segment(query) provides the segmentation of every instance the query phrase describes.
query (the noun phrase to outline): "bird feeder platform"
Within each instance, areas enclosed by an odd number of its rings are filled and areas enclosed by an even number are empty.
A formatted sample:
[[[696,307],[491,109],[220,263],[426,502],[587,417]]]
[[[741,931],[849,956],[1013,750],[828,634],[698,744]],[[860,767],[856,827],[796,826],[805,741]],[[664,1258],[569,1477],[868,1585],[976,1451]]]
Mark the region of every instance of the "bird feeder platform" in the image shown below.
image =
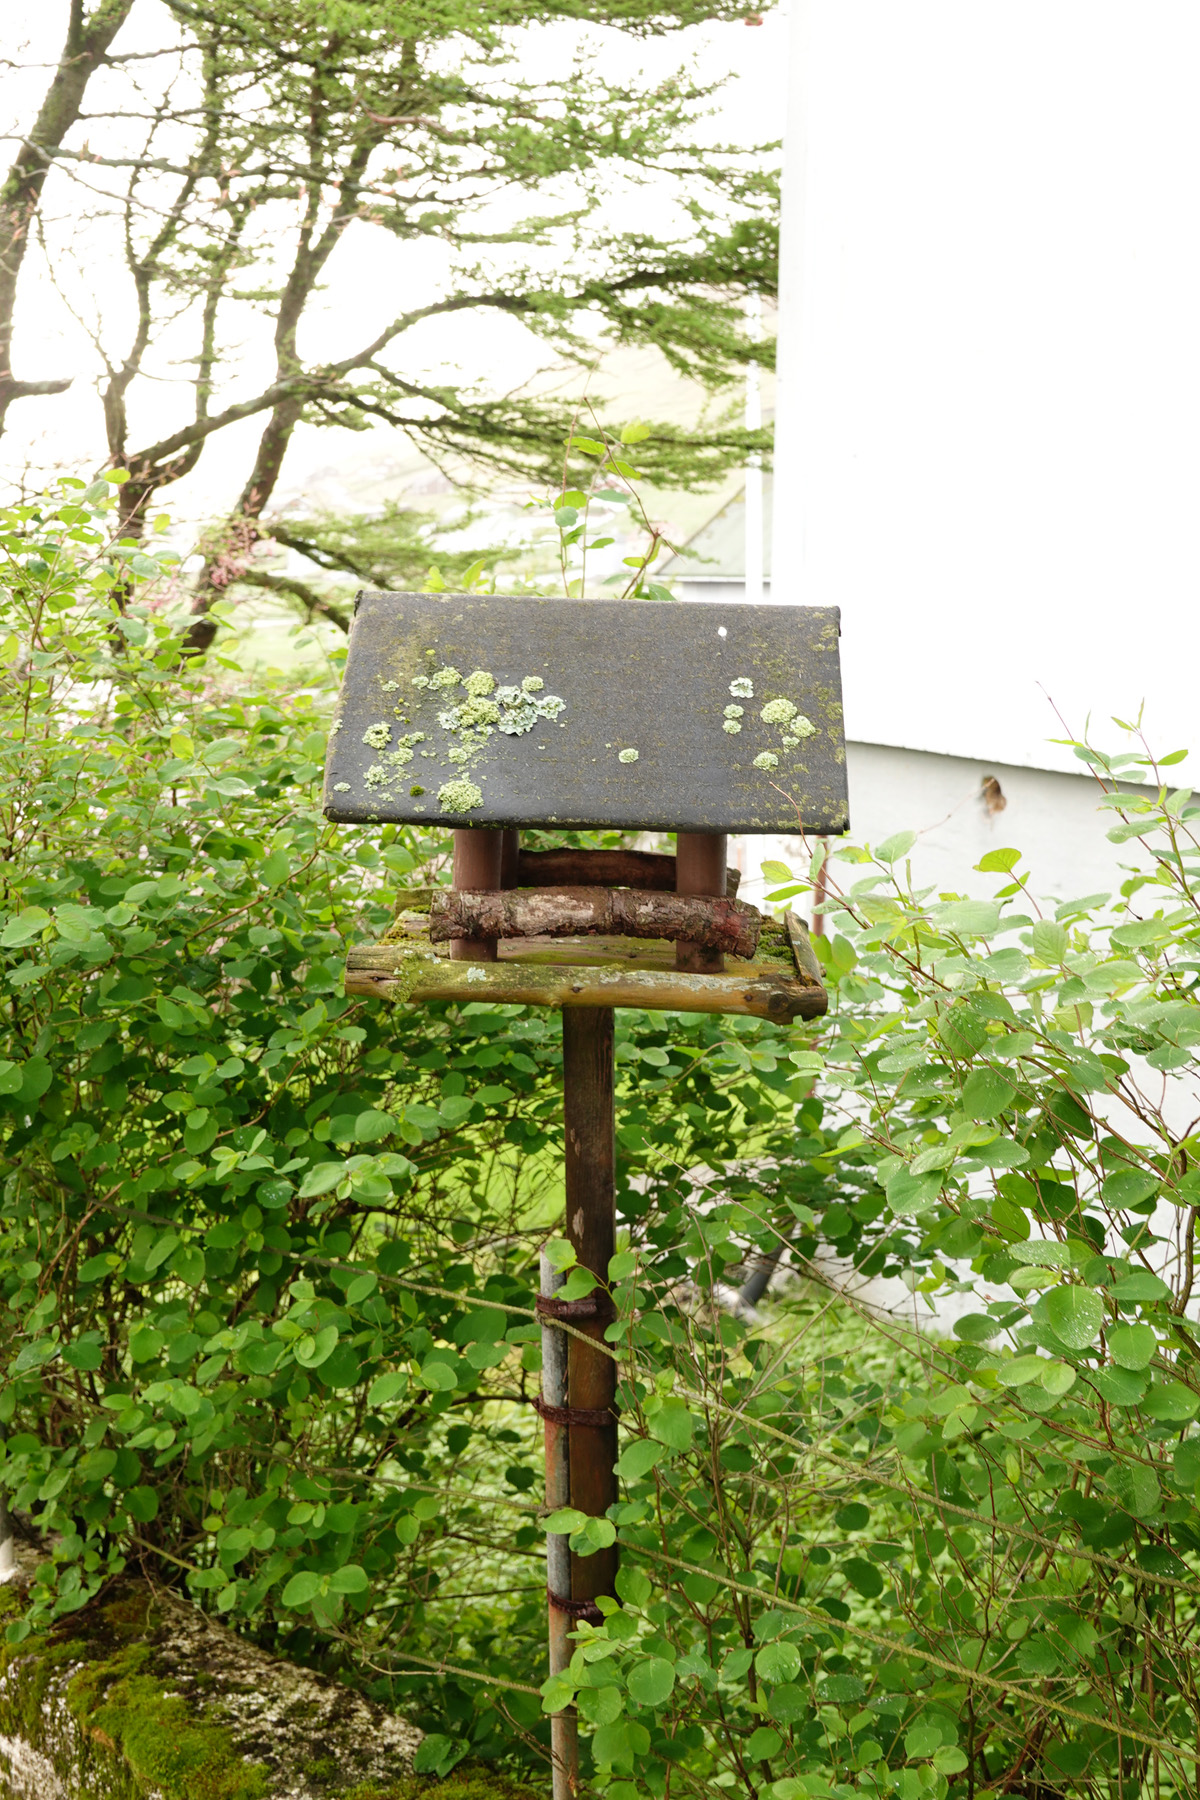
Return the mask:
[[[435,891],[418,890],[399,895],[400,910],[381,942],[351,948],[346,963],[345,992],[355,997],[419,1003],[484,1001],[555,1008],[596,1006],[641,1008],[646,1010],[748,1015],[781,1022],[818,1017],[827,1010],[827,996],[804,922],[789,912],[783,924],[763,922],[755,955],[749,959],[725,955],[723,971],[705,973],[677,969],[675,943],[620,936],[512,938],[496,941],[496,962],[451,960],[450,944],[431,943],[430,907]]]
[[[597,1276],[595,1292],[573,1302],[557,1298],[557,1273],[545,1262],[537,1306],[542,1322],[547,1507],[603,1517],[617,1501],[616,1363],[604,1333],[612,1312],[607,1283],[615,1248],[614,1008],[747,1015],[785,1023],[822,1015],[828,1002],[804,923],[790,912],[781,923],[740,902],[726,855],[727,833],[839,833],[848,826],[835,610],[776,605],[658,605],[488,596],[366,593],[359,598],[327,767],[324,810],[334,822],[454,828],[453,888],[407,889],[383,941],[350,950],[344,987],[350,996],[412,1003],[485,1001],[562,1011],[565,1230],[580,1267]],[[576,1555],[564,1535],[549,1533],[546,1553],[550,1673],[568,1666],[574,1629],[603,1618],[598,1599],[614,1594],[616,1547]],[[675,855],[622,849],[523,849],[521,828],[675,832]],[[570,1708],[551,1719],[554,1800],[579,1800],[578,1721]]]

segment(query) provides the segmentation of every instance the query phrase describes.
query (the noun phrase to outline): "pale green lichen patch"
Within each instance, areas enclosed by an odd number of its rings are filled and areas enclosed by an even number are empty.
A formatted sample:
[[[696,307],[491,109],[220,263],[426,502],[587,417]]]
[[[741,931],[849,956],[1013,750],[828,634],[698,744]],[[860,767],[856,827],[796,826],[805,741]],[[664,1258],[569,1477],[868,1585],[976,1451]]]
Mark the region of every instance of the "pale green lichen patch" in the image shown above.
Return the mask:
[[[740,734],[742,730],[742,726],[739,720],[731,718],[726,718],[723,723],[723,729],[725,733],[732,735]]]
[[[637,749],[632,747],[628,747],[621,750],[618,754],[617,760],[623,764],[630,764],[639,761],[639,753]]]
[[[760,716],[765,723],[777,725],[788,726],[798,713],[798,707],[788,698],[775,698],[762,707]]]
[[[448,813],[459,814],[467,812],[482,804],[483,796],[481,788],[475,783],[465,778],[456,778],[445,783],[439,788],[437,797],[440,809]]]
[[[375,749],[384,749],[391,739],[391,726],[385,721],[379,721],[370,725],[363,735],[363,743]]]
[[[753,683],[748,677],[738,677],[729,684],[729,692],[737,698],[752,698],[754,693]]]
[[[394,708],[397,720],[407,723],[406,707],[419,707],[426,695],[443,700],[436,716],[437,727],[452,741],[440,750],[422,749],[418,754],[434,761],[442,754],[459,772],[438,790],[441,810],[460,814],[482,804],[482,790],[477,781],[467,779],[468,771],[478,762],[496,731],[507,736],[526,736],[540,721],[557,722],[567,705],[559,695],[545,694],[543,677],[529,674],[518,683],[499,685],[491,670],[476,669],[464,677],[456,667],[449,665],[410,678],[415,694]],[[426,742],[427,733],[415,730],[400,738],[397,747],[368,768],[364,777],[366,785],[389,799],[391,784],[400,778],[400,771],[413,760],[414,746]],[[382,724],[370,727],[363,741],[380,750],[389,742],[390,728]],[[461,685],[463,696],[452,697],[451,690]]]
[[[743,718],[745,710],[742,706],[732,703],[725,706],[724,711],[724,718],[732,720],[739,720]]]
[[[753,767],[763,770],[775,770],[778,766],[779,758],[773,751],[763,751],[753,758]]]

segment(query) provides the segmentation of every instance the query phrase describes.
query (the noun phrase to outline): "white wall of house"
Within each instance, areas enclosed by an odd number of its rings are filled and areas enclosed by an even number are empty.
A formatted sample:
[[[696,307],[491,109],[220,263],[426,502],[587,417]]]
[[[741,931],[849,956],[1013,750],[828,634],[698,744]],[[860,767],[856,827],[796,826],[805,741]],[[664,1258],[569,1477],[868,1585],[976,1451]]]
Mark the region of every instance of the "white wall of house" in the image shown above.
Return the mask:
[[[1054,705],[1077,733],[1090,713],[1097,734],[1115,740],[1109,714],[1130,718],[1144,701],[1151,742],[1165,752],[1196,739],[1195,668],[1200,639],[1200,9],[1192,0],[1011,0],[1002,7],[927,0],[790,0],[794,49],[787,137],[773,568],[775,599],[841,606],[847,726],[852,739],[1018,767],[1071,768]],[[876,793],[858,784],[857,825],[875,817]]]
[[[1091,777],[853,741],[846,744],[851,822],[849,841],[877,845],[899,830],[914,830],[920,835],[909,856],[915,887],[988,897],[1001,882],[998,876],[977,873],[974,868],[990,849],[1020,848],[1033,894],[1056,902],[1096,894],[1114,894],[1139,856],[1138,842],[1115,847],[1105,835],[1115,816],[1099,807],[1100,792]],[[769,857],[804,871],[808,854],[801,839],[754,837],[735,840],[735,856],[743,874],[740,895],[756,904],[771,887],[761,876],[761,862]],[[842,864],[838,879],[847,886],[864,871]]]

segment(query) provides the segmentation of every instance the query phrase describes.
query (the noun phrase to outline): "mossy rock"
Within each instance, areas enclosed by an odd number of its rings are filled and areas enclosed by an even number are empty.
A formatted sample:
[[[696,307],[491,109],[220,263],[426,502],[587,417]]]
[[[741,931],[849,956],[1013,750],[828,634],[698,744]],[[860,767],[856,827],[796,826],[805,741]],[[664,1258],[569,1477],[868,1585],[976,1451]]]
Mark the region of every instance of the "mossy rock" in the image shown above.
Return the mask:
[[[536,1789],[498,1774],[482,1765],[466,1763],[442,1780],[432,1781],[412,1776],[383,1787],[368,1783],[345,1792],[339,1800],[547,1800],[549,1785],[542,1789]]]
[[[24,1800],[349,1800],[407,1800],[432,1788],[411,1775],[420,1731],[347,1687],[264,1652],[215,1623],[181,1598],[129,1579],[113,1585],[81,1611],[0,1656],[0,1792]],[[450,1793],[444,1782],[442,1800],[476,1800],[476,1795]],[[493,1800],[508,1800],[493,1786]]]

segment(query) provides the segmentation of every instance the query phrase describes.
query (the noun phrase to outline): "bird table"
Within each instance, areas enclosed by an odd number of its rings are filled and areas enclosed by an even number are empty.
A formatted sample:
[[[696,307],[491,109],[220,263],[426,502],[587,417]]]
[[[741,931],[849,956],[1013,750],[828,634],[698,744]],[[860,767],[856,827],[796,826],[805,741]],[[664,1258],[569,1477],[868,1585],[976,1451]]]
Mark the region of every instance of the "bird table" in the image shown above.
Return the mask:
[[[602,1284],[582,1300],[555,1298],[562,1277],[543,1261],[541,1295],[547,1504],[601,1517],[616,1500],[615,1363],[603,1340],[613,1314],[605,1285],[615,1246],[613,1008],[755,1015],[782,1022],[821,1015],[828,1003],[804,923],[791,913],[778,923],[737,899],[738,872],[727,867],[728,833],[840,834],[848,825],[836,609],[784,605],[688,604],[369,592],[357,599],[338,717],[330,739],[324,806],[333,822],[453,828],[453,887],[408,889],[383,940],[349,951],[346,993],[410,1003],[483,1001],[561,1008],[563,1025],[566,1235],[578,1259]],[[551,1673],[567,1666],[576,1622],[601,1619],[597,1598],[614,1592],[616,1548],[580,1557],[551,1534],[547,1557]],[[522,828],[676,834],[675,855],[634,849],[523,848]],[[551,1721],[555,1800],[572,1800],[578,1788],[577,1721],[569,1711]]]

